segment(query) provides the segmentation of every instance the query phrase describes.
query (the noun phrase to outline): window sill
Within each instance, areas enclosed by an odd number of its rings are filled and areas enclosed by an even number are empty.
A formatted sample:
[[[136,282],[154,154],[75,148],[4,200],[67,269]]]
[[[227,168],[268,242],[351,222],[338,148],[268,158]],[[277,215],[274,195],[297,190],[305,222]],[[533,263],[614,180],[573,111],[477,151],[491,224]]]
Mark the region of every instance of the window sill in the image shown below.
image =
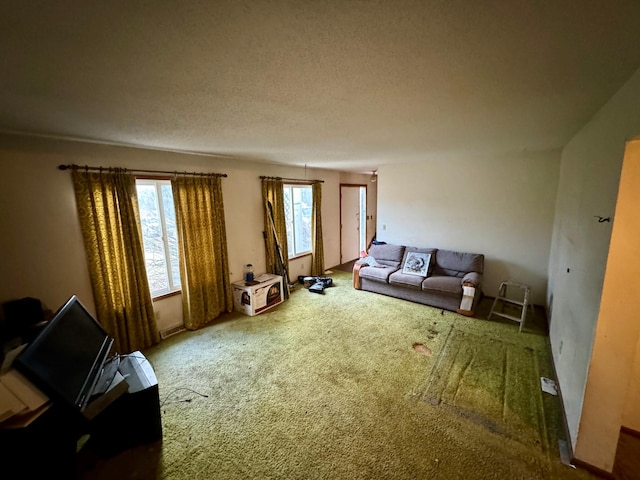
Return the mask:
[[[289,257],[289,261],[295,260],[309,256],[313,255],[312,254],[312,252],[306,252],[293,257]]]
[[[163,294],[156,296],[152,296],[152,302],[165,299],[168,298],[179,295],[181,294],[181,290],[177,290],[175,291],[174,291]]]

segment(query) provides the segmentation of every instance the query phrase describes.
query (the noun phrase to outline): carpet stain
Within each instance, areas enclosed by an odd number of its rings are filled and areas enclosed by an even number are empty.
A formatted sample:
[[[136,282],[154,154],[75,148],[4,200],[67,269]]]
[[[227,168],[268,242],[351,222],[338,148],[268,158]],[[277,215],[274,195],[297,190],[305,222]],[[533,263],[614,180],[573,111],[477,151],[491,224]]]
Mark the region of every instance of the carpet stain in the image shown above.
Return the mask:
[[[473,334],[454,329],[449,336],[436,368],[432,371],[424,399],[430,404],[454,413],[484,427],[493,433],[548,451],[547,438],[547,429],[539,385],[540,370],[535,349],[484,335]]]
[[[412,346],[415,351],[419,354],[426,356],[431,356],[432,352],[430,348],[421,343],[415,342]]]

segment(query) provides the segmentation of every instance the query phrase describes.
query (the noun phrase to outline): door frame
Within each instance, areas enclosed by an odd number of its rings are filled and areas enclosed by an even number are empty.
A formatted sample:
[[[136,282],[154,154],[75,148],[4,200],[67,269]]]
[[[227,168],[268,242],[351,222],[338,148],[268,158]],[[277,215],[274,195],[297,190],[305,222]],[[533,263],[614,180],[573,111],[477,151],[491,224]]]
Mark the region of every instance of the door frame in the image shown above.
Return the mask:
[[[368,185],[365,183],[353,184],[355,183],[339,183],[339,190],[340,200],[339,205],[340,219],[339,217],[340,225],[340,264],[344,263],[343,262],[343,256],[342,233],[342,227],[343,223],[342,214],[342,187],[351,188],[358,188],[365,187],[365,196],[366,200],[365,209],[365,219],[364,223],[365,227],[364,235],[365,241],[365,245],[368,238],[368,207]],[[359,233],[362,235],[362,232]]]

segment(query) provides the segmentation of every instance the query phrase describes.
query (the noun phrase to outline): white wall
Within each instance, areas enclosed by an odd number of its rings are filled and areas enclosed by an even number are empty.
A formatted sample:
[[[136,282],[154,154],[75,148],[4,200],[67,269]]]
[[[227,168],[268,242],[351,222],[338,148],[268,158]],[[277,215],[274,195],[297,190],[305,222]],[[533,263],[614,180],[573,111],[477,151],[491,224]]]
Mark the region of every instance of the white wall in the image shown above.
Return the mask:
[[[612,222],[599,223],[596,215],[613,219],[625,143],[640,132],[640,69],[575,136],[562,152],[561,168],[549,268],[550,337],[554,361],[560,385],[571,442],[574,450],[578,436],[587,376],[597,321],[604,275],[611,234]],[[631,257],[629,262],[638,262]]]
[[[226,173],[229,177],[222,179],[229,257],[232,282],[241,279],[243,265],[251,262],[259,273],[265,269],[262,208],[260,175],[324,180],[322,209],[325,261],[327,269],[339,263],[339,194],[340,172],[260,163],[250,161],[85,143],[15,136],[0,135],[0,302],[26,296],[40,298],[49,309],[56,310],[71,294],[76,294],[91,311],[95,312],[70,174],[57,169],[57,165],[71,163],[95,166],[119,166],[137,169],[207,171]],[[163,328],[181,322],[179,300],[174,298],[155,302],[156,311],[160,311],[159,327]],[[310,257],[303,257],[290,263],[291,280],[310,273]],[[354,175],[358,182],[365,183],[370,178],[366,175]]]
[[[507,279],[530,285],[534,304],[544,304],[547,285],[547,268],[559,169],[560,152],[553,151],[536,154],[522,154],[513,157],[495,158],[458,158],[434,161],[425,161],[420,164],[379,168],[378,191],[378,217],[377,222],[378,240],[412,246],[429,247],[485,254],[484,293],[495,297],[500,283]]]
[[[640,216],[638,212],[637,192],[640,187],[640,140],[628,144],[624,158],[615,211],[615,215],[604,279],[595,337],[588,374],[578,437],[574,453],[576,458],[609,472],[613,470],[617,445],[631,379],[640,326],[637,315],[640,310],[640,283],[634,281],[637,271],[638,262],[629,261],[640,257]]]

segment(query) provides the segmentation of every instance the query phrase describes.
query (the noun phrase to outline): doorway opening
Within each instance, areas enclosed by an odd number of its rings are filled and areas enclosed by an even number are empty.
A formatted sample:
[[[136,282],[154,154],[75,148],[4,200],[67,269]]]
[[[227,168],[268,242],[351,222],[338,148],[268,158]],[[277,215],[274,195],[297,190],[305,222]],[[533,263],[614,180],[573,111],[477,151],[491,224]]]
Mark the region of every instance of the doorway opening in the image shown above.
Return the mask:
[[[340,205],[341,243],[340,256],[341,264],[348,262],[357,260],[360,256],[360,252],[367,249],[367,186],[356,184],[340,184]]]

